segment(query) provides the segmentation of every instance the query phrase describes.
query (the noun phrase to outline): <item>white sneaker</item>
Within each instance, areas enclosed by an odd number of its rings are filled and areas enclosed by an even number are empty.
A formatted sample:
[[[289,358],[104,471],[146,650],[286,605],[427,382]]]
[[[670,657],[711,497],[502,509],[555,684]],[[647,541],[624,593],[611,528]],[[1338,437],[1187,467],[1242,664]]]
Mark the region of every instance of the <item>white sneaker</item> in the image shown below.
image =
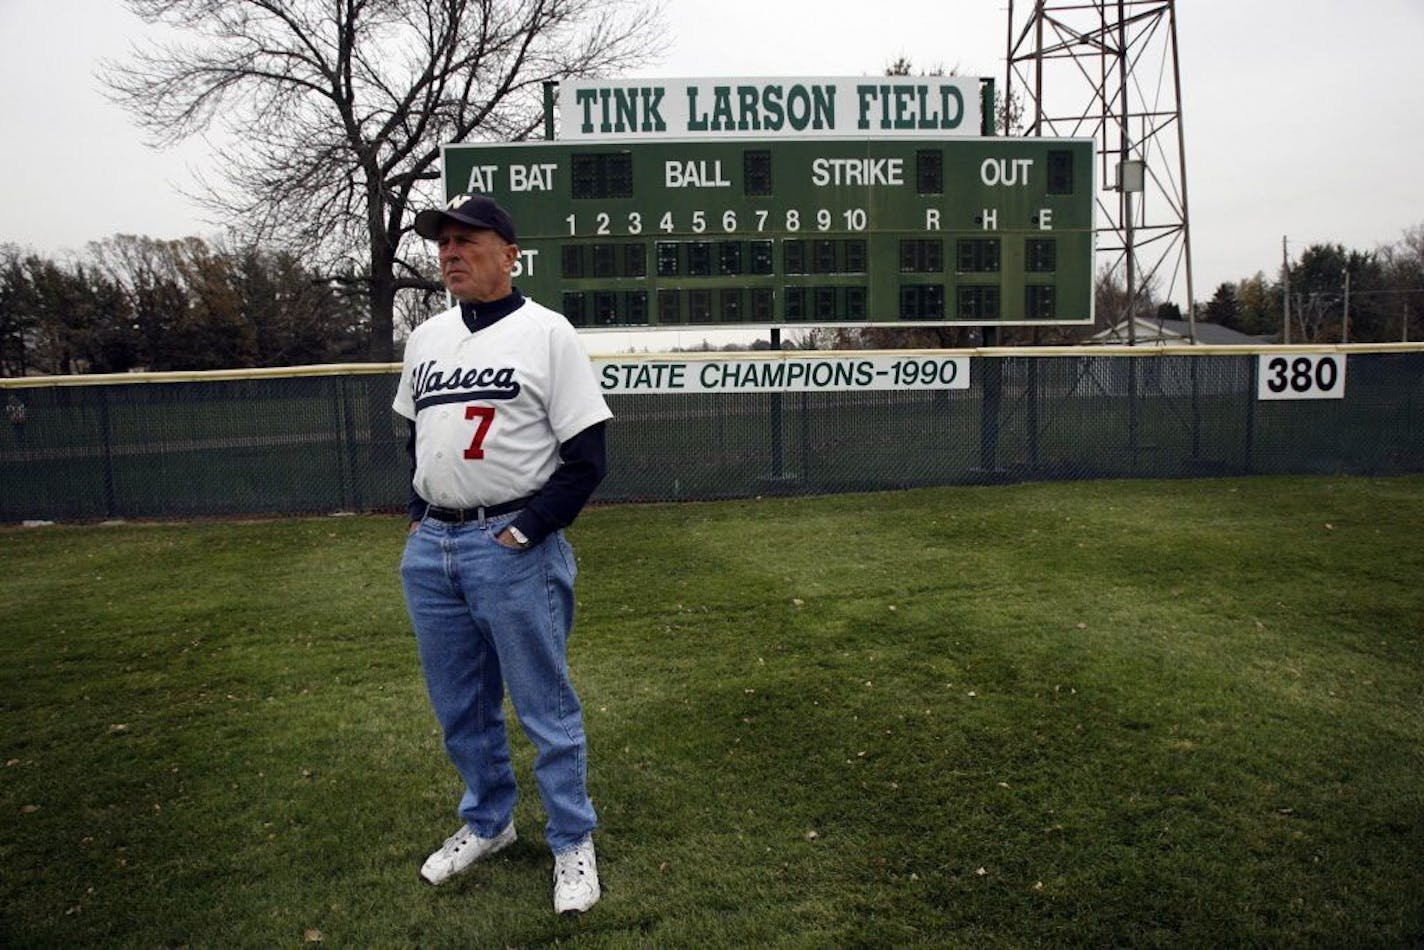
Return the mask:
[[[478,835],[471,826],[467,825],[448,838],[439,849],[428,857],[420,871],[421,878],[433,885],[437,885],[466,870],[477,861],[501,850],[515,841],[517,837],[512,821],[493,838],[484,838]]]
[[[554,874],[554,906],[557,914],[586,912],[599,900],[601,893],[593,843],[591,837],[585,839],[571,850],[555,855]]]

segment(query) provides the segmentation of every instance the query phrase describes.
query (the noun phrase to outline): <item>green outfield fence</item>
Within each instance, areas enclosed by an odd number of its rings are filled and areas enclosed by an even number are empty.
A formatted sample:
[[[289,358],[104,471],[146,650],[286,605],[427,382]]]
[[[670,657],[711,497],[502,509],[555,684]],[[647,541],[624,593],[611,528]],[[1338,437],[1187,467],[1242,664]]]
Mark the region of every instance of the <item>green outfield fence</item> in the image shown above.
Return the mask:
[[[725,498],[772,494],[812,494],[1005,481],[1272,474],[1398,474],[1424,471],[1424,347],[1402,344],[1291,348],[1039,348],[932,351],[969,360],[971,385],[964,390],[785,393],[611,394],[610,473],[595,498],[604,502]],[[401,509],[407,494],[405,423],[389,410],[399,368],[387,364],[220,372],[0,379],[0,521],[259,515]],[[1346,362],[1344,398],[1271,401],[1256,398],[1261,354],[1329,353]],[[797,358],[846,357],[845,353],[796,353]]]

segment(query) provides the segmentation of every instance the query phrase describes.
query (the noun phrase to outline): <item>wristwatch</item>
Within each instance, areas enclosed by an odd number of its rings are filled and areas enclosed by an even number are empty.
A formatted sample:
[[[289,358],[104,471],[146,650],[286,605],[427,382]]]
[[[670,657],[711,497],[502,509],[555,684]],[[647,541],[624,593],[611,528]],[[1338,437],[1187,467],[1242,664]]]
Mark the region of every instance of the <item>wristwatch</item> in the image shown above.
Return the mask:
[[[528,547],[530,543],[529,538],[519,529],[512,524],[505,527],[506,529],[517,544],[522,548]]]

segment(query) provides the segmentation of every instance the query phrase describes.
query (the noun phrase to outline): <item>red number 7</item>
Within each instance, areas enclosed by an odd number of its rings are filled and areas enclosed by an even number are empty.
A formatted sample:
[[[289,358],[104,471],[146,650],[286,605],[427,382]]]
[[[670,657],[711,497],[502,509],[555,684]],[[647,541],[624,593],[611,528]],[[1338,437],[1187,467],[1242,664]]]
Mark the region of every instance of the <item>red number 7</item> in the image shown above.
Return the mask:
[[[469,446],[463,453],[465,460],[478,460],[484,457],[483,443],[486,437],[495,415],[495,408],[467,405],[465,411],[465,419],[470,420],[479,420],[474,436]]]

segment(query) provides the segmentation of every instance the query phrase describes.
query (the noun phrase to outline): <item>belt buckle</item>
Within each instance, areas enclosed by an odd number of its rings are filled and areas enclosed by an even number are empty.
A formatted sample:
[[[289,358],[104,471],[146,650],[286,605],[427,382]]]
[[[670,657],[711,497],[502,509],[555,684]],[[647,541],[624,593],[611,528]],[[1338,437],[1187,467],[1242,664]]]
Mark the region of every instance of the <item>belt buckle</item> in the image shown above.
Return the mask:
[[[453,524],[460,525],[465,523],[468,519],[468,511],[465,509],[459,509],[447,508],[440,506],[436,506],[438,510],[441,514],[436,515],[437,519]]]

